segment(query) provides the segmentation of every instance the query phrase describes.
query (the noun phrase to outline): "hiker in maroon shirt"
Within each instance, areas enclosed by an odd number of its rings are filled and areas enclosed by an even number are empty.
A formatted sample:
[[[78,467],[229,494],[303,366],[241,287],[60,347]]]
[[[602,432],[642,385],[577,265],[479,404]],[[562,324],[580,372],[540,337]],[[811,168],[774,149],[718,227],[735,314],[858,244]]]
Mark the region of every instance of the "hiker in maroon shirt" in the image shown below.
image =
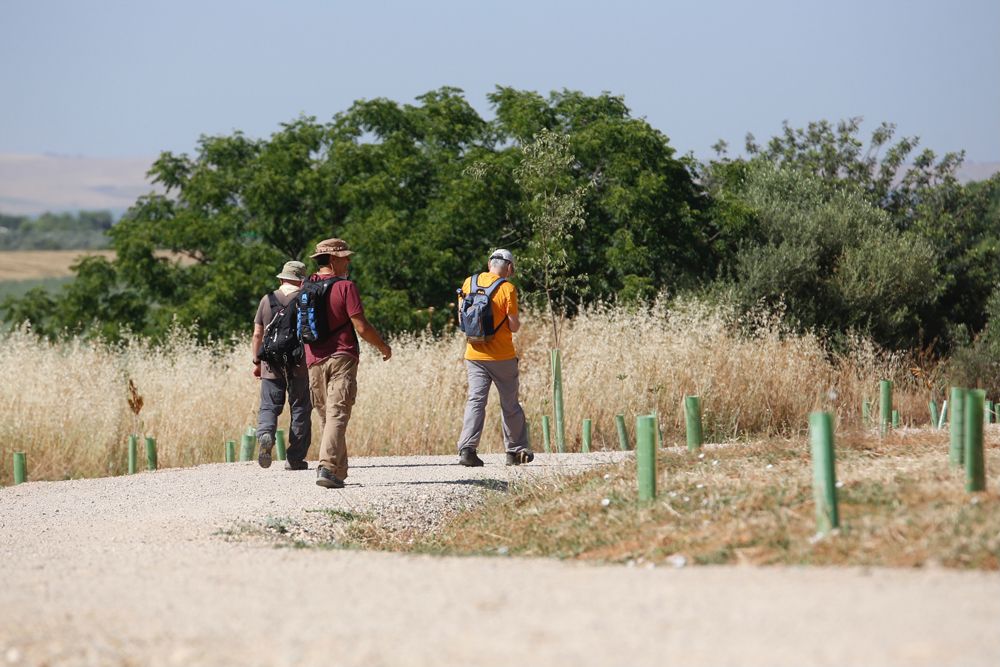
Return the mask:
[[[329,288],[326,314],[328,334],[325,338],[305,345],[312,404],[318,415],[322,429],[320,444],[320,459],[317,471],[317,484],[327,488],[343,488],[348,472],[348,460],[345,434],[357,393],[357,373],[360,356],[358,336],[377,349],[385,361],[391,357],[392,350],[365,317],[361,300],[356,285],[347,278],[352,252],[344,241],[334,238],[320,242],[311,256],[319,266],[318,271],[307,279],[307,283],[339,278]]]

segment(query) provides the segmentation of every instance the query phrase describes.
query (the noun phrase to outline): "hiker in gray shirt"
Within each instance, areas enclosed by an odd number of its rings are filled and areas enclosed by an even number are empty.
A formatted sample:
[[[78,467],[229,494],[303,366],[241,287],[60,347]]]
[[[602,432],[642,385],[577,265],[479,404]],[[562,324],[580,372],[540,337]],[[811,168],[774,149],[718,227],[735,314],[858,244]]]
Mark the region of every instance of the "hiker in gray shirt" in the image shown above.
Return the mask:
[[[291,420],[285,470],[308,470],[306,458],[311,438],[311,405],[308,371],[301,345],[297,339],[288,343],[297,349],[287,361],[269,363],[259,358],[265,336],[271,338],[280,333],[284,308],[292,307],[306,274],[306,266],[300,261],[288,261],[277,276],[281,283],[278,289],[262,297],[257,310],[254,323],[253,346],[254,375],[261,380],[259,419],[257,431],[258,461],[261,467],[268,468],[271,464],[278,417],[282,413],[287,395],[291,413]],[[294,328],[290,333],[294,337]]]

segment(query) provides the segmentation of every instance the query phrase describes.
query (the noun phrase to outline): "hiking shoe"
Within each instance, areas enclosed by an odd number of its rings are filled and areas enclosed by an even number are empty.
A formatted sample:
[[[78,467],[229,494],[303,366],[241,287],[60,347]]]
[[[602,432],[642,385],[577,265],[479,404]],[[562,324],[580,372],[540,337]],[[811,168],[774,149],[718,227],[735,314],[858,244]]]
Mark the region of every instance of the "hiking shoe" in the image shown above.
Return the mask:
[[[475,449],[471,447],[466,447],[461,449],[459,459],[460,464],[467,467],[480,467],[484,465],[483,460],[478,457]]]
[[[263,468],[269,468],[272,462],[272,449],[274,445],[274,438],[273,434],[267,433],[261,433],[258,437],[258,463]]]
[[[506,466],[514,466],[529,463],[533,460],[534,456],[532,451],[529,449],[524,449],[513,452],[507,452],[506,457]]]
[[[316,484],[326,488],[335,488],[337,489],[344,488],[345,484],[344,481],[335,475],[329,470],[321,466],[317,468],[317,477]]]
[[[285,470],[293,471],[308,470],[308,462],[304,460],[294,461],[287,459],[284,466]]]

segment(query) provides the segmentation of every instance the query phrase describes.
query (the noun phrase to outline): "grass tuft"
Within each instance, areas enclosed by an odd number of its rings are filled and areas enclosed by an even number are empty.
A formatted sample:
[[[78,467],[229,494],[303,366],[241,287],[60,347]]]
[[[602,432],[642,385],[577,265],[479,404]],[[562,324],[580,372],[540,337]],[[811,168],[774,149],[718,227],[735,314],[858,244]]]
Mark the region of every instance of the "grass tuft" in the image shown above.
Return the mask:
[[[817,536],[807,446],[803,438],[737,442],[705,448],[703,459],[676,448],[659,452],[658,499],[643,505],[637,501],[634,461],[608,466],[577,476],[518,484],[508,494],[493,497],[475,511],[462,514],[437,533],[406,541],[387,536],[377,547],[396,551],[480,555],[504,554],[604,562],[676,564],[678,556],[693,564],[816,565],[912,567],[938,565],[955,568],[1000,570],[1000,495],[995,491],[1000,480],[991,480],[993,492],[966,494],[963,474],[947,467],[947,436],[933,432],[897,434],[883,440],[870,433],[850,432],[837,445],[838,491],[842,528],[827,536]],[[987,470],[1000,467],[1000,448],[991,429]]]

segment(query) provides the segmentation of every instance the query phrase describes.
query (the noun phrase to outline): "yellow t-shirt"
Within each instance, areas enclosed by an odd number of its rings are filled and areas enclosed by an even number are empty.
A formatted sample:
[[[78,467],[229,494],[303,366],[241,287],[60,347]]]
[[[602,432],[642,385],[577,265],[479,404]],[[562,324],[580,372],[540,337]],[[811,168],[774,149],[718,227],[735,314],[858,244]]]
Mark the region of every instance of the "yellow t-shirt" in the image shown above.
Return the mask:
[[[507,321],[503,321],[509,315],[518,315],[517,291],[513,284],[508,281],[498,287],[491,297],[491,304],[494,324],[502,323],[491,341],[482,343],[467,343],[465,359],[479,361],[502,361],[518,358],[513,342],[512,332]],[[486,288],[492,285],[500,277],[490,273],[480,273],[477,282],[478,287]],[[470,293],[471,276],[464,281],[461,292],[465,295]]]

